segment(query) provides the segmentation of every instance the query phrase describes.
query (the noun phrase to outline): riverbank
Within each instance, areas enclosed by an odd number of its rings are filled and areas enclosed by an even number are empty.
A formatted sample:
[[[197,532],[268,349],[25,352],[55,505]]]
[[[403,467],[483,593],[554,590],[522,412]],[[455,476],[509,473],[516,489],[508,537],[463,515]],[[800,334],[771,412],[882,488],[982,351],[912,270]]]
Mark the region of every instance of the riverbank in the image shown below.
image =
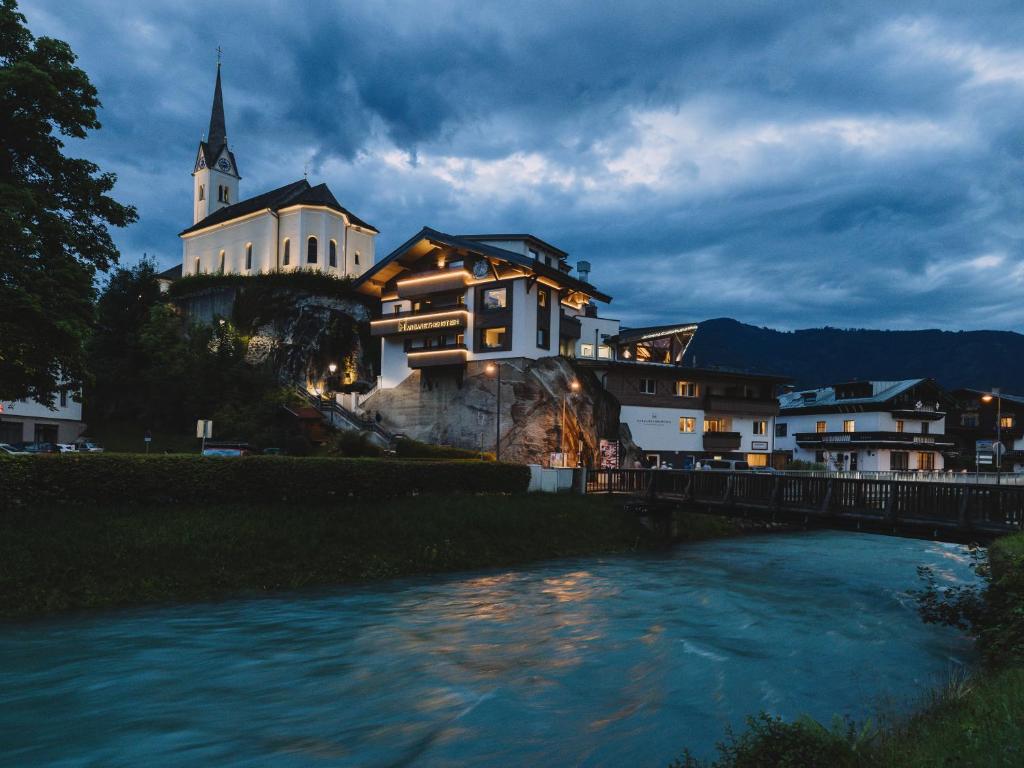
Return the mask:
[[[789,723],[763,715],[750,719],[746,731],[728,736],[719,748],[719,759],[705,762],[687,755],[672,764],[671,768],[761,768],[829,765],[835,768],[931,768],[942,765],[970,768],[1014,768],[1024,764],[1024,532],[997,540],[989,550],[989,565],[978,570],[988,579],[984,589],[940,591],[937,601],[922,609],[927,620],[966,628],[977,640],[983,663],[975,672],[953,677],[945,688],[930,693],[919,711],[908,718],[897,719],[881,725],[843,723],[829,728],[809,718]]]
[[[375,500],[352,498],[331,503],[189,504],[101,508],[103,512],[58,506],[9,510],[0,517],[0,615],[9,618],[152,602],[203,600],[251,591],[270,591],[315,585],[349,583],[407,575],[510,566],[549,558],[616,553],[664,546],[613,498],[546,494],[476,495],[431,495]],[[725,518],[686,514],[679,527],[686,541],[733,535],[738,529]]]

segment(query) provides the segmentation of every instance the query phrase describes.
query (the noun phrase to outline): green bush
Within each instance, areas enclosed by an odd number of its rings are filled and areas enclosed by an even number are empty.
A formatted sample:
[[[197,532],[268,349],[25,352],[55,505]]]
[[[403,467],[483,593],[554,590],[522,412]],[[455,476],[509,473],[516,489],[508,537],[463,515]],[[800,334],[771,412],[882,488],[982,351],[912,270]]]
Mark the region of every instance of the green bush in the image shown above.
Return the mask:
[[[1,468],[3,493],[0,497],[0,510],[28,506],[76,505],[86,507],[110,505],[146,505],[172,503],[287,502],[301,503],[333,500],[349,497],[381,498],[427,493],[513,493],[527,490],[529,470],[524,466],[483,462],[403,461],[390,460],[264,456],[233,458],[150,455],[59,455],[14,458]]]
[[[481,459],[481,452],[447,446],[435,445],[406,438],[395,440],[395,452],[399,457],[408,458],[449,459]],[[493,460],[493,453],[484,453],[483,457]]]
[[[358,297],[352,289],[353,279],[346,277],[338,277],[310,269],[298,269],[290,271],[262,273],[253,275],[231,274],[199,274],[185,276],[171,284],[167,295],[171,298],[180,298],[206,290],[245,287],[261,287],[306,292],[315,295],[347,299]]]
[[[341,430],[330,439],[327,450],[331,454],[353,458],[364,457],[380,457],[384,455],[384,449],[372,440],[371,433],[367,432],[358,432],[350,430]]]

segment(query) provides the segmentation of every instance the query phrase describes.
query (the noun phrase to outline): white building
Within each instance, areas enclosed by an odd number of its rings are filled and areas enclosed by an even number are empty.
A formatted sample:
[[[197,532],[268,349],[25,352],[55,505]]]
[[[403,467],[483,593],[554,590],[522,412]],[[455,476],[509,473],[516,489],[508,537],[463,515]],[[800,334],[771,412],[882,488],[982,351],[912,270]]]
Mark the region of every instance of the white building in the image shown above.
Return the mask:
[[[835,470],[887,471],[894,470],[940,470],[945,467],[942,451],[953,449],[953,442],[945,436],[945,411],[949,396],[931,379],[913,379],[900,381],[856,381],[810,390],[789,392],[779,397],[780,411],[776,424],[775,442],[777,450],[783,450],[794,460],[818,463]]]
[[[221,86],[219,64],[208,136],[199,145],[193,172],[193,225],[180,233],[183,243],[182,275],[203,273],[236,273],[240,274],[307,269],[334,275],[358,277],[374,265],[374,240],[378,230],[342,207],[325,184],[312,186],[304,179],[245,200],[240,200],[239,190],[240,176],[236,159],[228,144]]]
[[[380,387],[393,388],[418,369],[429,375],[463,370],[468,362],[518,358],[535,359],[564,353],[571,356],[580,335],[580,316],[591,298],[607,302],[611,299],[581,278],[571,275],[565,252],[531,235],[519,234],[453,236],[426,227],[364,274],[356,288],[381,300],[381,317],[371,322],[371,334],[382,339]]]
[[[0,443],[13,444],[23,442],[70,443],[82,435],[85,428],[82,418],[82,405],[77,395],[61,388],[52,409],[34,400],[25,400],[0,403]]]
[[[699,461],[732,459],[746,462],[751,466],[769,466],[772,457],[774,420],[779,409],[774,394],[787,378],[719,368],[698,368],[686,363],[686,350],[700,327],[696,324],[678,324],[653,327],[620,329],[618,321],[598,317],[591,306],[580,319],[581,333],[575,352],[579,363],[594,370],[604,387],[621,403],[620,421],[629,427],[632,440],[641,450],[645,465],[687,468]]]

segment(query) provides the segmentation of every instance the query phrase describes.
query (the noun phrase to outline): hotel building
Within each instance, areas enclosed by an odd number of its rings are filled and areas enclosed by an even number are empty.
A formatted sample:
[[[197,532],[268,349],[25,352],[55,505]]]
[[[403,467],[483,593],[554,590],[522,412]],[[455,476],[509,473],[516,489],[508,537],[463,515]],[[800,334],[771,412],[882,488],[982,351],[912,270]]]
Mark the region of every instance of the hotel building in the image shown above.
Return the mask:
[[[580,261],[578,277],[573,275],[565,252],[529,234],[450,235],[426,227],[366,272],[356,284],[357,290],[381,300],[381,315],[371,322],[371,333],[382,340],[379,387],[395,388],[415,370],[423,371],[425,382],[438,375],[462,374],[469,362],[511,358],[535,359],[562,354],[572,356],[581,335],[581,316],[591,299],[608,302],[612,299],[586,282],[588,264]]]
[[[954,448],[954,443],[945,434],[946,409],[951,403],[949,396],[931,379],[911,379],[899,381],[854,381],[811,390],[788,392],[779,397],[780,411],[776,424],[775,441],[777,450],[784,451],[790,459],[823,464],[830,470],[890,471],[901,470],[931,471],[944,469],[943,452]]]
[[[609,393],[616,397],[621,406],[620,422],[628,426],[633,442],[640,448],[645,466],[687,468],[699,461],[726,459],[745,461],[751,466],[767,466],[771,463],[774,421],[778,412],[777,389],[788,380],[782,377],[715,368],[699,368],[686,363],[686,352],[700,325],[692,324],[620,329],[618,321],[596,317],[592,307],[581,319],[581,336],[574,351],[580,364],[593,370]]]

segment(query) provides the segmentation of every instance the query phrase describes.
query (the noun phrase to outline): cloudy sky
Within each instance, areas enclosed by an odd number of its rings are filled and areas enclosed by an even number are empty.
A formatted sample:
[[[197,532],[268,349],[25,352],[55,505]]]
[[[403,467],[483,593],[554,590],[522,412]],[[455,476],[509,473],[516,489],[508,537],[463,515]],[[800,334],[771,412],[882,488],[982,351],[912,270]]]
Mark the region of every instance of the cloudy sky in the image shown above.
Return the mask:
[[[344,205],[379,228],[378,258],[426,225],[449,232],[528,231],[594,263],[593,281],[616,298],[607,314],[635,325],[726,316],[771,327],[1021,328],[1024,317],[1024,12],[1021,2],[856,1],[579,2],[334,2],[21,0],[33,33],[68,40],[101,93],[103,129],[72,150],[119,174],[118,196],[139,208],[140,222],[116,235],[127,263],[148,252],[166,267],[181,261],[177,232],[190,224],[193,154],[208,122],[218,44],[223,47],[228,138],[240,165],[243,198],[301,178],[307,162],[311,182],[326,181]]]

